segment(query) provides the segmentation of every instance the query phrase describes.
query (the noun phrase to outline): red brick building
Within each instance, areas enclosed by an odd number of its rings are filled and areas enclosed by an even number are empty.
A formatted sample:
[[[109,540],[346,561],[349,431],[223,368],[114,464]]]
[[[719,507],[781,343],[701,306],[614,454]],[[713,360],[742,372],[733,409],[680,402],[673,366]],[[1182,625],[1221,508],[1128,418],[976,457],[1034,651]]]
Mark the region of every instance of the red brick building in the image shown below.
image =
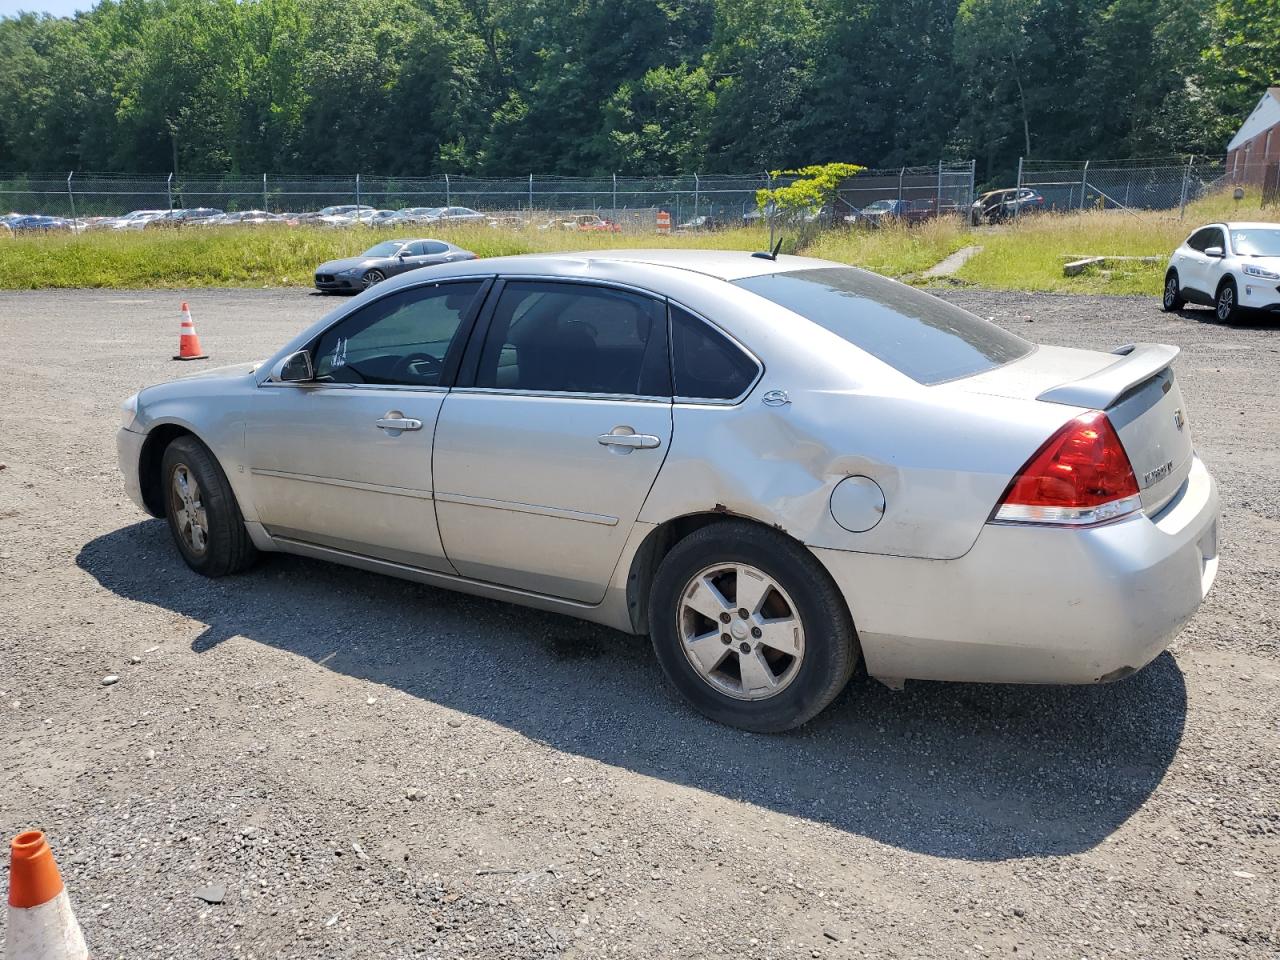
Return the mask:
[[[1265,93],[1228,145],[1227,169],[1233,182],[1244,184],[1263,184],[1267,167],[1280,162],[1280,86],[1272,86]]]

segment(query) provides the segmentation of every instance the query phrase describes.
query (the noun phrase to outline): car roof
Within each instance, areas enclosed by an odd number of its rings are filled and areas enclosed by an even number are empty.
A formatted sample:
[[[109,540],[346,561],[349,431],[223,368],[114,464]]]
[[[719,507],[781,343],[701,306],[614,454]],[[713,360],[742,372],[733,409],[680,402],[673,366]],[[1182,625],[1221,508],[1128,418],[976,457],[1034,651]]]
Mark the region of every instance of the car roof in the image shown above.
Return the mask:
[[[1228,221],[1219,223],[1207,224],[1205,226],[1223,225],[1230,229],[1255,229],[1259,228],[1280,229],[1280,223],[1274,222],[1248,221]]]
[[[717,279],[732,281],[761,275],[805,269],[828,268],[841,265],[829,261],[799,256],[781,255],[775,260],[756,257],[745,251],[670,249],[606,249],[602,250],[544,254],[529,254],[492,258],[468,262],[472,269],[478,264],[492,264],[499,273],[535,273],[539,270],[574,264],[585,265],[590,262],[605,262],[649,266],[693,272]]]

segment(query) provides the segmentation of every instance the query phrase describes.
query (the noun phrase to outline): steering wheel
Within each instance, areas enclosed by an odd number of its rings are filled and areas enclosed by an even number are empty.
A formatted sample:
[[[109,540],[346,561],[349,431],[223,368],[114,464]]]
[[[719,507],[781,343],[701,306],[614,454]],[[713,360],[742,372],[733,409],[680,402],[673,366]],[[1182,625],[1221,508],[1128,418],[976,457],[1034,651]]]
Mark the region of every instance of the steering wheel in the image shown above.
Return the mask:
[[[432,380],[437,383],[443,370],[442,361],[429,353],[419,352],[409,354],[399,359],[392,370],[391,374],[392,378],[398,380],[403,378],[407,375],[421,381]]]

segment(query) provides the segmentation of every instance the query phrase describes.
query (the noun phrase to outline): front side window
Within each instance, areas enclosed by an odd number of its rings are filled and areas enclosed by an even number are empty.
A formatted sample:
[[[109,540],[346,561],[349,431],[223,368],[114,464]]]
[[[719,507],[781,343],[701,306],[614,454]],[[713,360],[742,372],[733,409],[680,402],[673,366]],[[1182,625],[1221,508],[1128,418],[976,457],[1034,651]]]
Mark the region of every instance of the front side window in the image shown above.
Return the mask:
[[[1215,227],[1207,227],[1195,232],[1186,243],[1193,249],[1203,252],[1212,246],[1221,246],[1223,242],[1222,230]]]
[[[849,267],[829,267],[755,276],[734,283],[830,331],[921,384],[929,385],[981,373],[1030,354],[1034,345],[939,298],[872,273]]]
[[[509,280],[497,302],[481,354],[476,383],[478,387],[526,391],[670,397],[667,356],[665,310],[659,301],[626,291],[583,284]]]
[[[481,286],[481,281],[462,281],[409,288],[379,299],[334,325],[318,339],[314,353],[317,382],[414,386],[440,386],[450,349],[455,346],[464,317]]]

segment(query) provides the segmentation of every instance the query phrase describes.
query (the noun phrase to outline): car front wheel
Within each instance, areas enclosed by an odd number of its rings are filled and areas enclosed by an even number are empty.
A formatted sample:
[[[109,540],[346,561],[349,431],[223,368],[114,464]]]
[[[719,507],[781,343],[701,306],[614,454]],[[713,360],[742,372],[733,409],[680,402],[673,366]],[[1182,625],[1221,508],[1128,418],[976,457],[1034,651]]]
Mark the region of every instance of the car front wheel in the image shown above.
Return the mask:
[[[747,522],[727,521],[707,526],[677,543],[661,563],[649,599],[649,622],[655,653],[669,681],[696,709],[718,722],[758,732],[780,732],[802,725],[826,707],[846,685],[859,657],[856,635],[846,604],[828,573],[804,547],[776,532]]]
[[[1175,312],[1181,310],[1185,305],[1185,301],[1181,295],[1179,280],[1176,272],[1170,271],[1166,276],[1162,301],[1162,309],[1167,312]]]
[[[371,269],[364,274],[362,278],[362,284],[366,289],[379,283],[386,279],[384,272],[377,269]]]
[[[257,552],[244,526],[244,520],[226,476],[207,447],[193,436],[184,436],[173,441],[165,450],[161,467],[165,493],[166,515],[173,537],[186,563],[195,571],[209,577],[218,577],[244,570],[254,562]]]
[[[1219,323],[1231,323],[1239,317],[1238,295],[1236,285],[1233,279],[1228,278],[1219,286],[1215,302],[1215,316]]]

